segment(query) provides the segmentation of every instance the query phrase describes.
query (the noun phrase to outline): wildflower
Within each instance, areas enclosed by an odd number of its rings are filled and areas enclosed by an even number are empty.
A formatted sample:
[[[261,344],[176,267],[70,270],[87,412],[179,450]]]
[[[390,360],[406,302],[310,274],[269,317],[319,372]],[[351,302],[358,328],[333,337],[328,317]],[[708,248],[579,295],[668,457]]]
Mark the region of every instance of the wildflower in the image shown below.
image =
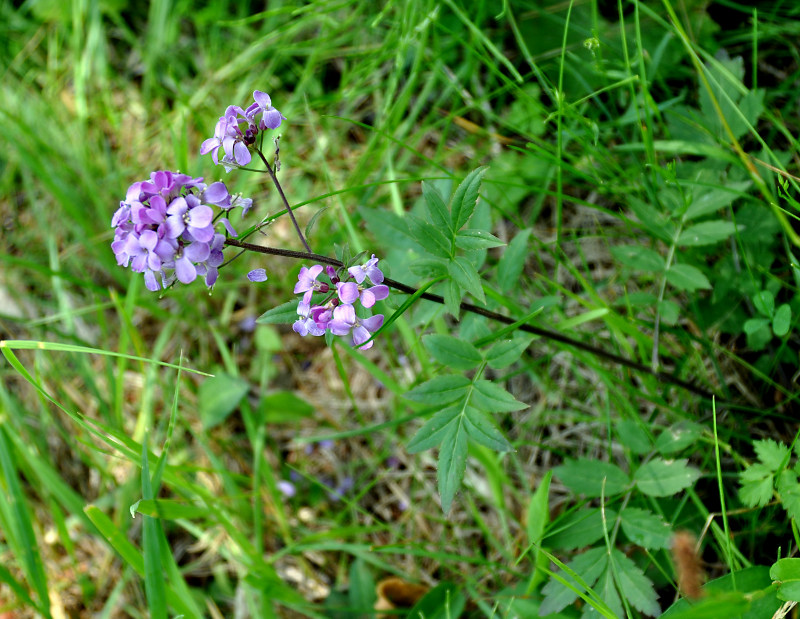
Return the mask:
[[[376,267],[379,260],[373,253],[370,259],[364,265],[351,267],[347,270],[359,285],[362,283],[367,276],[373,284],[378,284],[382,283],[384,276],[381,270]]]
[[[288,498],[294,497],[296,493],[296,489],[294,485],[290,482],[285,480],[280,480],[276,485],[278,489],[282,494]]]
[[[262,282],[268,279],[265,269],[261,268],[252,270],[247,274],[247,278],[252,282]]]

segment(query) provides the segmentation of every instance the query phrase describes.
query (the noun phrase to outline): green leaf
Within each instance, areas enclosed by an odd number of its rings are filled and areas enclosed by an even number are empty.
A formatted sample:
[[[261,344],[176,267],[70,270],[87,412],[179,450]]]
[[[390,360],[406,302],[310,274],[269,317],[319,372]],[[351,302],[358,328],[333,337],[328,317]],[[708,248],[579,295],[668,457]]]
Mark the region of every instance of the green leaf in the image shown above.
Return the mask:
[[[663,430],[657,438],[655,442],[655,449],[663,455],[676,453],[696,443],[701,438],[705,428],[699,424],[688,421],[680,421],[672,426]]]
[[[779,443],[772,439],[768,438],[754,441],[753,446],[755,452],[759,460],[770,469],[771,472],[776,472],[787,463],[790,453],[789,447],[782,443]]]
[[[672,285],[680,290],[690,292],[701,289],[712,289],[711,284],[707,277],[697,268],[687,264],[675,264],[670,267],[666,274],[667,281]]]
[[[433,378],[415,387],[406,393],[405,397],[413,401],[432,406],[448,404],[466,395],[467,387],[472,383],[467,378],[461,375],[446,375]]]
[[[518,286],[520,277],[528,255],[528,240],[532,230],[530,229],[523,229],[510,242],[504,252],[497,266],[497,279],[499,287],[503,292],[507,292],[512,289]]]
[[[678,239],[678,245],[685,246],[702,246],[717,243],[728,238],[736,232],[737,226],[731,222],[723,220],[713,220],[704,222],[688,227],[682,231]]]
[[[469,342],[445,334],[433,334],[422,337],[423,344],[434,359],[444,365],[456,370],[469,370],[479,365],[483,359],[481,353]]]
[[[298,304],[298,300],[293,300],[275,307],[265,312],[255,321],[260,324],[289,324],[295,322],[298,318],[297,310]]]
[[[666,460],[659,458],[655,458],[639,468],[634,475],[634,480],[638,488],[645,494],[658,497],[671,496],[692,485],[700,476],[700,471],[687,465],[687,460]]]
[[[640,455],[645,454],[650,452],[652,448],[652,440],[646,431],[635,421],[631,419],[627,419],[618,422],[616,428],[621,444],[628,448],[634,453]]]
[[[455,422],[448,425],[448,429],[444,435],[440,448],[437,474],[439,492],[443,511],[446,515],[449,511],[454,497],[461,484],[465,470],[468,442],[466,429],[464,424],[460,422],[464,417],[459,416]]]
[[[261,423],[277,424],[286,423],[295,423],[304,418],[311,416],[315,411],[315,407],[301,398],[294,391],[282,390],[265,395],[259,402],[258,410]]]
[[[519,360],[522,354],[530,345],[533,340],[532,336],[523,336],[508,340],[505,340],[495,343],[486,355],[487,362],[490,367],[494,369],[501,369],[506,367]]]
[[[763,330],[767,329],[770,323],[770,318],[752,318],[745,321],[743,325],[743,332],[747,335],[753,335]]]
[[[744,474],[740,478],[741,486],[739,490],[739,497],[746,506],[751,507],[761,507],[769,503],[773,496],[773,477],[770,473],[763,477],[757,479],[747,480],[744,479]],[[750,467],[745,473],[755,467]]]
[[[696,187],[693,199],[684,216],[685,220],[691,220],[717,211],[730,205],[734,200],[742,195],[751,185],[752,181],[743,181],[739,182],[732,182],[716,188]]]
[[[620,262],[626,266],[643,271],[654,272],[660,272],[664,270],[665,266],[664,259],[655,251],[649,248],[635,245],[629,246],[616,246],[611,248],[612,255]]]
[[[631,542],[648,549],[665,549],[670,547],[672,531],[671,526],[662,519],[662,517],[648,510],[636,508],[626,508],[621,513],[620,518],[622,530]]]
[[[409,213],[406,218],[411,235],[419,245],[433,256],[446,259],[451,257],[453,248],[450,240],[435,226]]]
[[[448,263],[448,272],[454,280],[460,287],[471,294],[481,303],[485,303],[485,297],[480,278],[474,265],[468,259],[463,256],[457,256]]]
[[[198,392],[199,415],[205,430],[215,427],[224,421],[237,407],[249,390],[249,384],[247,380],[223,373],[218,373],[214,377],[206,379],[200,386]]]
[[[405,617],[411,618],[440,619],[451,619],[462,616],[468,600],[453,582],[442,582],[432,589],[409,610]]]
[[[664,299],[666,300],[660,300],[657,306],[661,317],[662,322],[668,325],[675,325],[679,318],[681,309],[679,305],[673,301]]]
[[[587,546],[592,544],[603,537],[604,533],[603,512],[598,508],[591,509],[581,509],[559,518],[552,525],[548,534],[544,540],[543,545],[548,548],[567,550]],[[613,509],[605,508],[606,529],[610,531],[618,514]]]
[[[789,515],[796,520],[800,520],[800,484],[798,484],[798,479],[797,474],[790,470],[783,470],[777,476],[775,485],[782,505]]]
[[[555,579],[551,579],[542,589],[544,596],[539,611],[540,616],[544,616],[559,612],[574,602],[578,597],[578,593],[572,589],[584,591],[585,587],[577,582],[571,574],[562,570],[559,574],[571,587]],[[576,556],[573,560],[568,563],[567,567],[581,578],[587,586],[593,586],[608,567],[608,554],[605,547],[598,547]]]
[[[788,601],[796,601],[800,602],[800,558],[785,558],[777,561],[770,569],[769,574],[773,581],[777,581],[778,591],[778,597],[783,600]]]
[[[554,469],[554,474],[559,477],[565,485],[577,494],[582,494],[590,498],[614,495],[624,491],[630,485],[630,478],[619,467],[612,463],[586,458],[575,460],[569,460]]]
[[[154,518],[169,520],[185,519],[189,520],[199,518],[208,517],[210,512],[209,507],[189,504],[182,501],[173,499],[142,499],[130,506],[130,511],[132,518],[137,513]]]
[[[450,215],[441,195],[432,183],[425,181],[422,184],[423,196],[427,205],[429,215],[431,223],[448,236],[452,236],[452,230],[450,226]]]
[[[506,244],[498,238],[487,231],[474,229],[469,229],[458,232],[455,240],[457,247],[466,250],[475,250],[498,247]]]
[[[458,422],[459,417],[463,414],[463,405],[457,404],[445,408],[439,411],[420,428],[407,446],[407,451],[412,454],[430,449],[440,444],[449,431],[450,425]]]
[[[774,315],[772,325],[773,333],[778,337],[782,337],[786,335],[790,329],[792,314],[790,305],[785,303],[778,307]]]
[[[488,168],[486,166],[482,166],[471,172],[457,188],[452,197],[450,204],[450,209],[451,229],[458,231],[464,226],[472,215],[476,205],[482,180],[482,179]]]
[[[657,602],[657,597],[652,583],[635,563],[616,548],[611,551],[611,562],[614,564],[619,590],[624,593],[626,600],[635,608],[646,615],[655,616],[659,614],[661,610]]]
[[[484,379],[479,379],[474,382],[472,395],[470,403],[477,409],[492,413],[495,412],[511,412],[528,408],[528,405],[517,400],[506,390],[497,384]]]
[[[353,611],[353,617],[360,617],[364,618],[374,616],[373,611],[376,599],[375,582],[370,570],[363,558],[359,557],[351,564],[349,572],[349,581],[348,600],[350,609]]]
[[[419,257],[409,264],[409,270],[415,275],[421,278],[432,279],[447,275],[447,267],[448,261],[438,258],[431,258]]]
[[[468,406],[465,410],[465,428],[470,437],[478,443],[498,452],[503,452],[512,451],[513,448],[499,429],[494,424],[489,415],[472,407]]]
[[[773,293],[767,290],[762,290],[754,295],[752,299],[754,305],[759,313],[768,318],[772,318],[775,310],[775,302]]]

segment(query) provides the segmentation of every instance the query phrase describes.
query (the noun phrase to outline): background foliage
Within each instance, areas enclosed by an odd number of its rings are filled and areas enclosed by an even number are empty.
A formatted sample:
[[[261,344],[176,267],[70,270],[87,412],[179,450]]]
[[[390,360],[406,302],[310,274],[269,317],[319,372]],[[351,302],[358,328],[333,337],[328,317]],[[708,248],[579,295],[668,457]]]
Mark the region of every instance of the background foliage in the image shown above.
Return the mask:
[[[376,5],[357,2],[230,2],[41,1],[0,3],[0,124],[5,146],[0,157],[0,351],[0,612],[49,616],[365,616],[395,585],[411,598],[409,616],[655,616],[772,616],[784,601],[798,600],[797,517],[800,494],[796,417],[797,333],[800,239],[796,231],[797,7],[786,2],[507,2],[502,4],[423,0]],[[212,295],[197,285],[155,295],[113,261],[110,219],[129,184],[159,169],[176,169],[214,181],[225,173],[197,151],[227,104],[245,104],[254,89],[266,90],[288,120],[281,126],[281,181],[317,252],[333,256],[335,244],[379,254],[391,277],[416,287],[439,275],[446,304],[415,302],[366,352],[299,338],[286,327],[255,323],[256,317],[291,298],[300,262],[245,253],[224,269]],[[450,250],[430,228],[453,211],[436,210],[472,171],[483,183],[467,227],[493,234],[503,247],[457,241],[459,215],[451,215]],[[457,309],[462,294],[469,300],[653,369],[644,372],[564,341],[537,337]],[[270,219],[282,209],[273,190],[257,175],[238,171],[224,177],[230,188],[256,199],[255,217]],[[448,385],[483,395],[456,413],[471,424],[463,435],[430,432],[455,417]],[[268,246],[298,248],[285,216],[254,237]],[[699,568],[711,581],[693,608],[678,592]],[[717,395],[715,402],[674,385],[659,370]],[[244,275],[256,266],[268,269],[269,282],[253,286]],[[383,307],[388,316],[404,302],[399,295]],[[700,539],[697,554],[682,530]],[[454,473],[442,483],[443,459]]]

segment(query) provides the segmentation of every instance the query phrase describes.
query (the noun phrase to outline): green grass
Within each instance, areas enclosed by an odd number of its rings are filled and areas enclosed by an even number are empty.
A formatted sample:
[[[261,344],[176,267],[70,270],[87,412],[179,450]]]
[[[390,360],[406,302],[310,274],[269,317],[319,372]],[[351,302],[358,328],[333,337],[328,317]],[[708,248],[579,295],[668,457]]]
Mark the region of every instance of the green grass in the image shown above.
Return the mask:
[[[675,600],[679,573],[658,531],[632,532],[631,516],[698,535],[707,577],[728,592],[703,602],[730,616],[774,612],[775,589],[762,567],[796,554],[800,491],[795,466],[798,287],[796,143],[797,9],[785,3],[761,3],[756,11],[731,2],[511,2],[506,5],[425,0],[377,5],[343,2],[275,3],[259,14],[242,3],[37,3],[0,5],[0,129],[5,137],[0,170],[0,476],[0,612],[61,616],[366,616],[375,601],[375,584],[390,575],[432,589],[412,616],[528,617],[556,595],[583,599],[555,616],[575,616],[588,605],[609,616],[649,616],[646,600],[618,584],[643,574],[663,611]],[[333,256],[342,244],[380,256],[390,278],[418,287],[421,247],[392,227],[426,214],[422,180],[446,196],[475,168],[489,165],[471,227],[484,227],[509,245],[475,254],[488,309],[565,335],[719,394],[716,403],[567,343],[534,338],[514,363],[477,371],[526,406],[492,418],[514,450],[501,453],[470,443],[461,488],[446,515],[440,508],[436,450],[410,454],[407,445],[440,408],[405,398],[410,389],[451,371],[438,362],[424,334],[454,335],[484,351],[502,325],[462,310],[458,322],[429,300],[415,303],[365,351],[297,336],[284,326],[251,324],[261,313],[292,299],[300,261],[246,253],[225,267],[211,295],[198,283],[155,294],[113,258],[110,219],[131,183],[166,168],[225,182],[257,203],[242,229],[266,219],[273,222],[247,239],[278,248],[301,249],[274,188],[257,173],[225,172],[197,152],[227,104],[245,104],[254,89],[265,90],[288,120],[280,128],[281,183],[317,253]],[[763,501],[739,493],[741,471],[763,464]],[[672,460],[687,463],[665,496],[648,475]],[[607,566],[595,575],[580,559],[604,547]],[[250,285],[246,272],[266,267],[269,281]],[[298,493],[287,498],[278,484],[289,479]],[[597,486],[596,470],[611,471]],[[387,317],[403,299],[385,305]]]

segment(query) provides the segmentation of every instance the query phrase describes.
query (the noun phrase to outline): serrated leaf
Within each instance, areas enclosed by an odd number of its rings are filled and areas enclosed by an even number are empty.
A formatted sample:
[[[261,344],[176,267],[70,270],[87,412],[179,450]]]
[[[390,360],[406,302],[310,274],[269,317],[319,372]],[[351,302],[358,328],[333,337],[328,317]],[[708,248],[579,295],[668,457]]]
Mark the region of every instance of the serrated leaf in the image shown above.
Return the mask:
[[[657,602],[657,597],[652,582],[646,577],[641,569],[630,559],[617,549],[613,549],[611,553],[611,560],[616,567],[615,571],[620,591],[624,592],[626,600],[635,608],[644,614],[654,616],[660,614],[661,610]]]
[[[681,421],[668,428],[665,429],[660,433],[655,442],[655,449],[663,455],[676,453],[696,443],[701,437],[704,430],[703,426],[689,421]]]
[[[479,379],[474,382],[472,396],[470,402],[474,407],[480,410],[491,413],[498,412],[511,412],[528,408],[528,405],[517,400],[506,390],[500,386],[490,381],[483,379]]]
[[[503,434],[494,424],[491,418],[487,414],[476,409],[468,406],[465,411],[465,428],[470,437],[478,443],[498,452],[513,451],[512,447]]]
[[[433,279],[447,274],[447,261],[442,259],[432,258],[426,258],[422,257],[415,260],[409,264],[409,269],[413,274],[426,279]]]
[[[608,555],[604,547],[592,549],[573,558],[567,565],[570,570],[580,576],[587,586],[592,587],[597,581],[606,569],[608,565]],[[539,611],[540,616],[544,616],[559,612],[574,602],[578,597],[578,593],[568,586],[555,579],[551,579],[542,589],[544,596]],[[586,589],[574,579],[571,574],[562,570],[558,574],[575,588],[582,591]]]
[[[658,497],[671,496],[692,485],[700,476],[700,471],[687,465],[687,460],[666,460],[659,458],[655,458],[639,468],[634,475],[634,480],[638,488],[645,494]]]
[[[743,481],[739,491],[740,500],[748,507],[761,507],[769,503],[773,496],[773,479],[771,475],[759,480],[747,481]]]
[[[602,538],[604,534],[603,512],[598,508],[582,509],[557,519],[550,528],[552,532],[545,537],[544,546],[548,548],[567,550],[587,546]],[[610,529],[616,519],[617,514],[613,509],[605,508],[605,523],[606,529]]]
[[[696,188],[693,199],[684,216],[685,220],[692,220],[719,210],[728,206],[745,191],[752,185],[751,181],[743,181],[739,182],[732,182],[720,187],[712,188]]]
[[[445,408],[439,411],[420,428],[409,443],[406,450],[410,453],[418,453],[437,446],[442,442],[449,430],[449,426],[453,423],[457,423],[458,418],[463,414],[463,407],[460,403]]]
[[[431,223],[438,227],[442,232],[447,234],[447,236],[451,236],[452,232],[449,213],[443,199],[438,191],[433,184],[427,181],[423,181],[422,186],[422,191],[427,207]]]
[[[643,271],[654,272],[660,272],[664,270],[665,266],[664,259],[655,251],[649,248],[635,245],[629,246],[620,246],[612,247],[610,251],[617,260],[626,266]]]
[[[753,446],[755,452],[759,460],[770,469],[770,471],[775,472],[786,463],[790,454],[790,448],[783,443],[779,443],[772,439],[768,438],[754,441]]]
[[[503,253],[497,267],[497,280],[501,290],[506,292],[518,286],[520,276],[524,267],[525,262],[528,256],[528,240],[531,233],[531,229],[524,229],[519,232],[511,241]]]
[[[622,530],[631,542],[648,549],[664,549],[670,547],[672,531],[671,526],[658,515],[651,511],[637,508],[627,508],[621,512],[620,518]]]
[[[617,433],[622,444],[634,453],[639,455],[647,453],[652,449],[652,440],[645,430],[635,421],[631,419],[619,421],[616,427]]]
[[[524,351],[529,347],[533,339],[530,335],[523,337],[519,337],[509,340],[505,340],[495,343],[488,352],[486,357],[488,365],[494,369],[501,369],[510,365],[519,359]]]
[[[448,424],[448,429],[443,438],[440,448],[437,473],[439,493],[441,499],[443,512],[448,514],[453,499],[461,484],[464,475],[468,448],[467,434],[466,429],[461,421],[464,418],[459,416],[454,423]]]
[[[731,222],[723,220],[713,220],[693,225],[688,227],[682,231],[678,239],[678,245],[685,246],[702,246],[717,243],[728,238],[736,232],[737,226]]]
[[[784,470],[779,473],[776,479],[776,487],[780,501],[789,516],[796,520],[800,520],[800,484],[798,484],[798,479],[797,474],[790,470]]]
[[[244,379],[219,372],[214,377],[206,379],[200,386],[198,392],[199,414],[204,429],[210,429],[223,422],[238,406],[240,402],[249,390],[249,383]]]
[[[788,304],[784,303],[778,307],[774,315],[772,325],[773,333],[778,337],[783,337],[788,333],[790,328],[792,315],[791,308]]]
[[[452,244],[442,231],[432,224],[424,221],[412,214],[407,214],[406,219],[410,232],[413,238],[419,245],[433,256],[446,259],[450,258],[452,254]]]
[[[488,168],[486,166],[482,166],[471,172],[457,188],[454,193],[450,203],[450,209],[451,229],[457,231],[461,229],[467,222],[472,215],[476,205],[482,180],[482,179]]]
[[[569,460],[554,469],[554,474],[569,488],[577,494],[582,494],[590,498],[614,495],[624,491],[630,485],[630,479],[619,467],[612,463],[599,461],[592,459],[583,458],[575,460]]]
[[[712,289],[711,284],[707,277],[697,268],[687,264],[675,264],[670,267],[666,274],[667,281],[677,289],[690,292],[701,289]]]
[[[469,342],[444,334],[432,334],[422,337],[423,344],[432,357],[440,363],[456,370],[469,370],[479,365],[483,359],[481,353]]]
[[[752,298],[753,303],[759,313],[768,318],[772,318],[775,306],[775,302],[773,293],[767,290],[762,290],[754,295]]]
[[[457,256],[448,263],[448,271],[451,276],[459,287],[473,295],[478,302],[485,303],[485,297],[480,278],[474,265],[468,259],[463,256]]]
[[[416,386],[405,394],[405,398],[424,404],[432,406],[437,406],[451,403],[457,399],[466,395],[467,388],[471,383],[467,378],[461,375],[447,375],[436,377]]]
[[[469,251],[497,247],[505,245],[505,243],[498,238],[487,231],[474,229],[469,229],[458,232],[455,239],[457,247]]]
[[[289,324],[295,322],[298,318],[297,310],[298,304],[298,300],[294,300],[282,304],[263,313],[256,321],[258,324]]]
[[[444,290],[443,295],[445,303],[445,306],[450,314],[458,321],[460,314],[460,304],[462,299],[463,291],[455,280],[449,277],[444,283]]]

